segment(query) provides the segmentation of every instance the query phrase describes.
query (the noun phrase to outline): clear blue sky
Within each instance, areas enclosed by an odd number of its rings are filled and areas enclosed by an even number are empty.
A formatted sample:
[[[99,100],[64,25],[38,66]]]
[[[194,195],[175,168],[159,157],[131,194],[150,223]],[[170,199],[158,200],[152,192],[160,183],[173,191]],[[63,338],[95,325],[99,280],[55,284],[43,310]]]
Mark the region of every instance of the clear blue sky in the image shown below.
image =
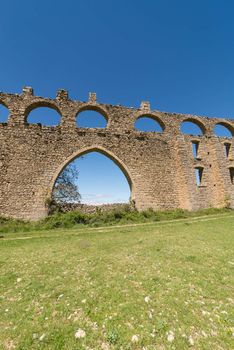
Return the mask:
[[[72,99],[86,100],[90,90],[96,92],[99,102],[138,107],[142,100],[150,100],[152,108],[167,111],[222,117],[234,117],[234,2],[230,0],[223,1],[213,0],[176,0],[133,0],[118,1],[104,0],[69,0],[65,1],[57,0],[32,0],[16,1],[1,1],[0,24],[0,91],[19,93],[24,85],[33,86],[36,95],[54,97],[58,88],[68,89]],[[91,163],[98,166],[98,160]],[[104,191],[99,185],[99,193]]]

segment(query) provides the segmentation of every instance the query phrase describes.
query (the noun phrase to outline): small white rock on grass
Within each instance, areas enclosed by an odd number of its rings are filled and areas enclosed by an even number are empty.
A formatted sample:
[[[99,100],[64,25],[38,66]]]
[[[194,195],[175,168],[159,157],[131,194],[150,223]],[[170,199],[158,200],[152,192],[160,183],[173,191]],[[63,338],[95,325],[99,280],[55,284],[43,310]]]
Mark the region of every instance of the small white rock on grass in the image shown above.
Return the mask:
[[[193,346],[194,344],[194,339],[190,336],[189,335],[188,342],[190,346]]]
[[[39,341],[43,341],[46,335],[47,334],[42,334],[39,339]]]
[[[104,350],[110,350],[110,346],[106,343],[102,343],[101,345],[101,349]]]
[[[168,342],[173,342],[175,337],[174,334],[174,332],[173,331],[169,331],[167,335],[167,338]]]
[[[149,295],[148,297],[147,295],[144,299],[145,302],[148,303],[149,303],[150,299]]]
[[[75,338],[77,339],[84,338],[86,336],[86,332],[83,330],[82,329],[78,329],[75,334]]]
[[[131,339],[131,340],[133,343],[137,343],[139,341],[139,337],[137,335],[133,335]]]

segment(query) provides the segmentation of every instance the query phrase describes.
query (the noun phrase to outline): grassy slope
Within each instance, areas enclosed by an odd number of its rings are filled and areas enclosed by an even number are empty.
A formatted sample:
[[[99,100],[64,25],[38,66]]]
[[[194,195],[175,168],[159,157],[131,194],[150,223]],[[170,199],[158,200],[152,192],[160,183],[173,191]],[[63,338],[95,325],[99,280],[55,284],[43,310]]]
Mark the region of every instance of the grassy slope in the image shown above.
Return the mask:
[[[234,285],[233,277],[234,263],[233,250],[234,240],[233,236],[234,216],[229,215],[224,218],[188,219],[171,223],[159,223],[129,227],[69,230],[58,230],[27,233],[28,239],[17,239],[11,233],[0,240],[0,289],[0,349],[110,349],[177,349],[181,350],[186,349],[194,342],[193,349],[233,349]],[[86,336],[82,339],[75,339],[75,331],[80,328],[86,331]],[[170,343],[167,339],[169,331],[174,332],[174,341]],[[140,341],[134,344],[130,341],[133,335],[138,335]],[[144,300],[149,297],[148,303]]]

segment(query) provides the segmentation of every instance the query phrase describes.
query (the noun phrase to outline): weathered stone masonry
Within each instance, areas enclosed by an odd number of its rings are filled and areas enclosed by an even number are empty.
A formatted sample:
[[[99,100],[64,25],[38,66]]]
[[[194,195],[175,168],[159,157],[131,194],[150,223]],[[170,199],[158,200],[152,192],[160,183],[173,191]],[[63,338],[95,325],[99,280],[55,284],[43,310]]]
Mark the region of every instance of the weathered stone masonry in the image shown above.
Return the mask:
[[[47,208],[46,203],[51,195],[54,183],[59,173],[72,159],[87,152],[95,150],[103,153],[116,162],[123,171],[129,182],[131,188],[132,198],[139,210],[150,208],[159,209],[183,208],[191,210],[209,207],[220,207],[228,204],[234,208],[234,185],[231,180],[230,169],[234,167],[233,152],[233,139],[219,138],[214,135],[213,128],[217,123],[225,125],[234,133],[234,120],[229,120],[160,112],[150,110],[149,103],[142,103],[140,109],[129,108],[97,103],[95,94],[90,94],[89,102],[71,101],[66,90],[59,90],[55,99],[51,99],[34,96],[32,88],[24,88],[22,94],[18,95],[14,94],[0,93],[0,103],[6,106],[9,110],[8,123],[0,123],[0,215],[36,220],[47,215]],[[27,116],[33,109],[41,106],[45,106],[55,109],[61,116],[61,122],[59,126],[49,127],[27,123]],[[79,112],[88,109],[95,110],[101,113],[107,119],[107,125],[106,129],[82,128],[76,128],[76,118]],[[139,132],[134,129],[134,122],[142,115],[150,116],[160,123],[163,129],[163,133],[145,132]],[[198,124],[204,132],[204,136],[197,136],[183,135],[180,131],[180,124],[184,121],[192,121]],[[201,185],[197,186],[194,172],[194,168],[201,168],[203,172]],[[197,141],[199,144],[197,157],[195,159],[192,152],[192,141]],[[224,143],[229,142],[231,146],[228,158],[224,153]]]

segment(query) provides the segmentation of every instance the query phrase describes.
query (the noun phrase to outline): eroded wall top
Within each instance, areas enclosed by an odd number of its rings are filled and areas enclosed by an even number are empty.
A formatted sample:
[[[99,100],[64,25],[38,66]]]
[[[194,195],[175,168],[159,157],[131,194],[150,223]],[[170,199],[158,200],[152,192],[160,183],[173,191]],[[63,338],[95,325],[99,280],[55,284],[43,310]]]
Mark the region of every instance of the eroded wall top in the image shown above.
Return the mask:
[[[181,123],[188,121],[192,122],[199,126],[203,134],[201,137],[209,137],[214,136],[214,129],[217,124],[225,126],[234,136],[234,119],[214,118],[205,117],[187,114],[169,113],[156,110],[151,110],[149,102],[142,101],[139,108],[125,107],[119,105],[115,105],[99,103],[95,93],[90,93],[88,101],[86,102],[71,100],[66,90],[58,90],[55,99],[34,96],[32,87],[24,87],[21,94],[11,94],[0,92],[0,104],[4,105],[9,111],[7,123],[0,123],[1,127],[8,125],[9,126],[35,127],[35,125],[30,125],[27,121],[28,116],[31,111],[39,107],[47,107],[56,110],[61,117],[61,123],[56,127],[66,130],[77,129],[76,124],[76,119],[79,113],[85,110],[95,110],[104,116],[107,121],[106,131],[111,131],[125,133],[138,132],[134,127],[136,120],[143,116],[150,117],[158,122],[162,128],[162,135],[175,134],[179,135],[181,133],[180,129]],[[147,137],[153,137],[155,133],[147,133]]]

